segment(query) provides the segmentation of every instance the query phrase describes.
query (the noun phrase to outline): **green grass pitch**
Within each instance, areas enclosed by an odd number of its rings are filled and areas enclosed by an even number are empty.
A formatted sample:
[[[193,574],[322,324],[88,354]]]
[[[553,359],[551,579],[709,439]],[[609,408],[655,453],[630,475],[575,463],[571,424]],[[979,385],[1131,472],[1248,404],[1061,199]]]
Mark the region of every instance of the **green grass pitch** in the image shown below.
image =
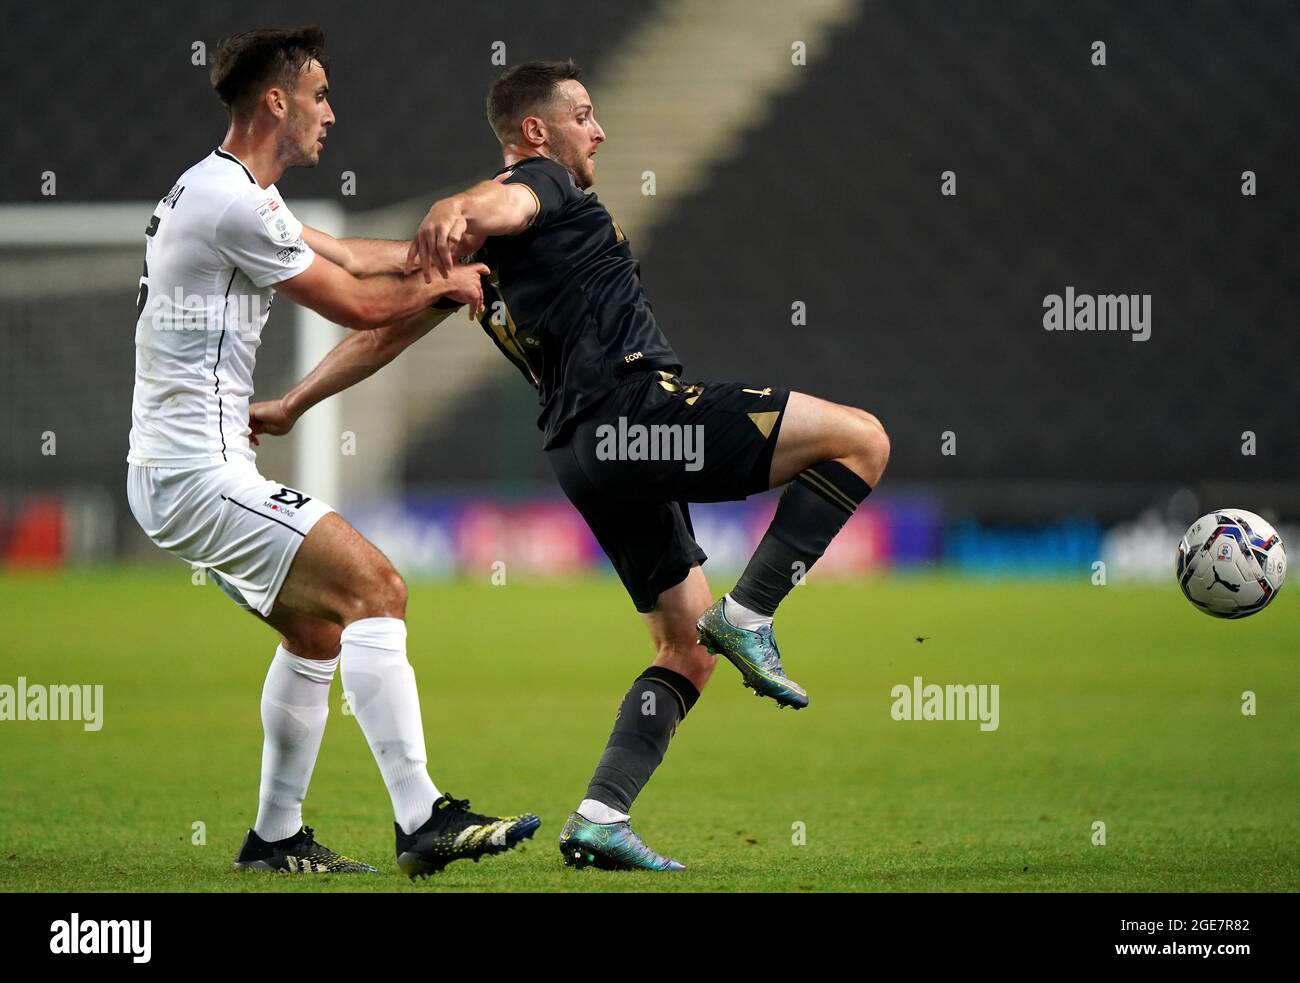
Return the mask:
[[[1300,888],[1300,601],[1285,590],[1272,608],[1240,623],[1218,622],[1193,610],[1175,589],[965,580],[903,575],[858,582],[810,581],[791,596],[776,623],[788,672],[808,688],[812,706],[796,715],[754,698],[725,661],[674,741],[664,764],[636,804],[633,821],[651,846],[686,863],[685,874],[604,873],[563,869],[555,842],[565,816],[579,801],[628,683],[651,660],[644,629],[616,581],[412,584],[409,649],[421,691],[431,773],[438,785],[486,812],[537,811],[544,825],[525,848],[413,884],[396,871],[388,798],[355,720],[342,714],[339,680],[305,815],[325,844],[381,867],[379,876],[289,877],[232,872],[229,865],[255,813],[260,756],[259,694],[276,638],[211,587],[194,587],[182,568],[0,578],[0,683],[102,683],[104,728],[87,733],[79,722],[0,721],[0,890],[325,891],[1250,891]],[[934,683],[996,683],[1000,688],[1000,727],[983,734],[973,722],[892,720],[890,689],[917,676]],[[1242,714],[1243,692],[1256,693],[1257,714]],[[1106,845],[1092,844],[1095,821],[1106,824]],[[206,844],[194,844],[194,823],[205,824]]]

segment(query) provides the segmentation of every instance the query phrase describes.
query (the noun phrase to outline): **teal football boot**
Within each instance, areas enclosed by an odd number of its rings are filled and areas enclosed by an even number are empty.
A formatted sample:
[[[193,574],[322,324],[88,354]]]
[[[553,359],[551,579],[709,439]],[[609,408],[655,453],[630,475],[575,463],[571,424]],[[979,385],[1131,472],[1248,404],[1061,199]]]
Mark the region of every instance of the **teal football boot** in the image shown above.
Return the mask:
[[[560,833],[559,846],[565,865],[576,868],[593,867],[602,870],[633,870],[680,871],[685,869],[684,865],[675,860],[657,854],[633,831],[627,821],[608,824],[593,823],[574,811],[568,819]]]
[[[785,675],[771,625],[764,625],[753,631],[734,627],[725,616],[725,596],[711,606],[697,622],[700,644],[704,644],[710,653],[723,655],[741,672],[743,685],[754,690],[757,696],[772,697],[780,707],[805,708],[809,702],[805,689]]]

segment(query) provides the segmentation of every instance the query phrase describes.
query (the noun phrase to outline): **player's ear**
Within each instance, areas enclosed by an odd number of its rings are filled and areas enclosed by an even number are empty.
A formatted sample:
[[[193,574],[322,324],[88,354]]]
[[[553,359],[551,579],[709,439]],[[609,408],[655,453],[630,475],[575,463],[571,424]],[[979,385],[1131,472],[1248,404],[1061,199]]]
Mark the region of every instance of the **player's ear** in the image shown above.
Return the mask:
[[[540,117],[528,116],[522,122],[521,127],[526,143],[533,146],[539,146],[547,141],[548,134],[546,124]]]
[[[278,119],[285,117],[288,111],[288,96],[280,87],[274,86],[267,90],[263,98],[264,104],[270,113]]]

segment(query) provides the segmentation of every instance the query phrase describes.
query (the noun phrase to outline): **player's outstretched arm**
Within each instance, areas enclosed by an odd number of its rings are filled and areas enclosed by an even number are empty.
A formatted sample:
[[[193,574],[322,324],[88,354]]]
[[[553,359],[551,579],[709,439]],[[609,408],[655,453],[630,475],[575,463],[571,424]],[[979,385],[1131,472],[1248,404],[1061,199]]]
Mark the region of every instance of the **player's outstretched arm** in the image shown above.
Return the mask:
[[[463,192],[436,202],[420,225],[407,250],[403,271],[408,273],[418,267],[423,267],[425,283],[431,282],[434,267],[445,277],[457,259],[473,251],[486,237],[517,234],[530,225],[540,208],[537,195],[524,184],[505,184],[496,179],[482,182]]]
[[[299,418],[314,405],[364,380],[397,357],[403,351],[456,311],[452,309],[427,309],[411,318],[371,330],[352,332],[333,348],[309,374],[280,399],[252,403],[249,408],[252,444],[258,445],[258,434],[280,435],[288,433]]]
[[[447,297],[469,305],[471,319],[482,310],[483,302],[479,276],[489,271],[483,264],[462,265],[457,263],[446,275],[430,280],[386,274],[358,278],[319,253],[308,268],[300,274],[276,283],[276,289],[294,301],[343,326],[359,330],[373,329],[412,317],[428,307],[436,300]]]
[[[354,276],[360,277],[381,274],[403,274],[409,241],[387,240],[350,237],[340,239],[304,224],[302,234],[307,244],[316,252],[324,256]]]

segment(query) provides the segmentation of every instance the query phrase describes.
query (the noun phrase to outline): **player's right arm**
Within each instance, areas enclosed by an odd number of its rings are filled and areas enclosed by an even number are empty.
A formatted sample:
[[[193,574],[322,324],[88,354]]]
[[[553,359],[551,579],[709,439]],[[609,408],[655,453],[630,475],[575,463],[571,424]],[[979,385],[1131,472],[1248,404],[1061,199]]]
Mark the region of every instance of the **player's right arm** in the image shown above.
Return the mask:
[[[295,302],[343,326],[360,330],[373,329],[412,317],[444,296],[469,305],[472,317],[482,308],[482,293],[478,277],[487,267],[461,266],[436,279],[407,277],[394,273],[358,276],[316,251],[303,235],[304,227],[274,190],[255,187],[231,199],[215,221],[214,240],[218,255],[231,266],[243,272],[256,288],[274,287]]]
[[[440,298],[446,297],[469,305],[471,319],[483,309],[483,301],[479,276],[489,271],[483,264],[454,264],[446,273],[427,282],[421,278],[386,274],[358,278],[319,254],[309,267],[299,274],[276,284],[277,291],[335,323],[358,330],[374,329],[415,316]]]
[[[348,237],[339,239],[304,224],[302,230],[303,240],[317,253],[324,256],[355,276],[368,276],[382,273],[399,274],[403,272],[408,243],[403,241]]]

